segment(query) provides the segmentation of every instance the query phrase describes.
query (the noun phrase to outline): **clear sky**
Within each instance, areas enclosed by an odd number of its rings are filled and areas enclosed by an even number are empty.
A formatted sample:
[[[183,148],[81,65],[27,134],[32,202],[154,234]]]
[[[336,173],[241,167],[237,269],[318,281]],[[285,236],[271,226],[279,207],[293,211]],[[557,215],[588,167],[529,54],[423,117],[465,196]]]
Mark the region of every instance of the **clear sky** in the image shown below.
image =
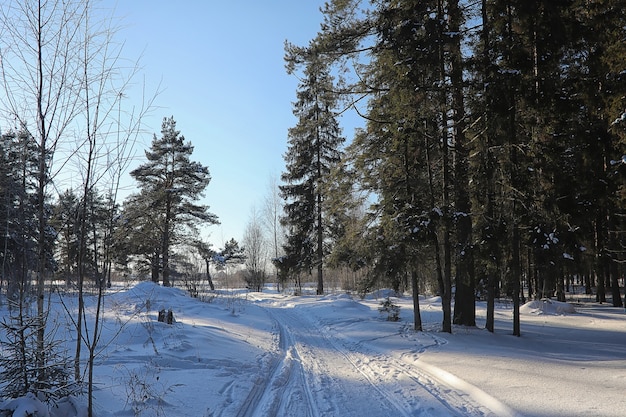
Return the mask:
[[[278,178],[284,169],[283,155],[287,148],[287,130],[297,122],[291,111],[297,88],[297,78],[286,74],[283,61],[285,40],[305,46],[319,29],[322,18],[320,10],[324,0],[242,0],[238,1],[192,0],[174,2],[170,0],[121,0],[115,4],[116,15],[122,18],[118,39],[125,41],[123,56],[132,59],[141,55],[142,72],[136,80],[142,83],[145,76],[148,91],[155,91],[160,82],[162,92],[156,98],[155,109],[145,123],[148,130],[141,138],[143,143],[138,145],[138,156],[143,157],[143,147],[149,147],[154,132],[159,136],[163,117],[174,116],[178,129],[195,147],[192,159],[208,166],[212,177],[204,201],[219,218],[222,224],[203,230],[203,235],[217,249],[233,236],[240,243],[253,206],[260,210],[268,191],[271,176]],[[125,107],[142,99],[132,94],[121,103]]]

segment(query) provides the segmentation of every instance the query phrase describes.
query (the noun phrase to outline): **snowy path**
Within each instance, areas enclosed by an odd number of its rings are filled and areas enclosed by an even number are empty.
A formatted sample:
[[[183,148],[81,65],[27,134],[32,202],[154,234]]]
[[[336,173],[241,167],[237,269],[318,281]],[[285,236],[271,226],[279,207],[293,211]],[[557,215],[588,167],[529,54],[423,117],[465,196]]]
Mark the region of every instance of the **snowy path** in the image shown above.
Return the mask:
[[[242,417],[302,416],[311,417],[349,416],[397,417],[585,417],[590,416],[623,417],[626,406],[626,311],[588,302],[577,305],[576,313],[558,314],[527,312],[522,316],[522,337],[511,336],[511,307],[504,304],[496,305],[496,333],[484,331],[482,321],[477,328],[455,327],[453,334],[439,332],[442,316],[440,298],[421,298],[421,312],[425,332],[412,331],[412,298],[392,298],[401,308],[401,321],[389,323],[379,311],[382,296],[378,293],[360,300],[344,293],[295,296],[277,293],[226,292],[205,303],[190,297],[183,291],[146,282],[124,290],[117,289],[107,300],[109,308],[102,330],[107,344],[97,360],[95,400],[97,416]],[[157,322],[158,310],[171,307],[177,320],[175,326]],[[486,305],[478,303],[477,318],[484,321]],[[68,350],[76,343],[68,332]]]
[[[478,388],[434,366],[418,361],[409,362],[399,357],[393,357],[367,343],[367,334],[357,340],[340,333],[313,315],[311,309],[296,308],[283,302],[263,306],[275,323],[275,330],[279,336],[279,353],[272,363],[266,377],[259,379],[239,410],[238,417],[251,417],[272,415],[331,416],[393,415],[398,416],[439,416],[443,415],[477,417],[482,416],[519,417],[516,413]]]

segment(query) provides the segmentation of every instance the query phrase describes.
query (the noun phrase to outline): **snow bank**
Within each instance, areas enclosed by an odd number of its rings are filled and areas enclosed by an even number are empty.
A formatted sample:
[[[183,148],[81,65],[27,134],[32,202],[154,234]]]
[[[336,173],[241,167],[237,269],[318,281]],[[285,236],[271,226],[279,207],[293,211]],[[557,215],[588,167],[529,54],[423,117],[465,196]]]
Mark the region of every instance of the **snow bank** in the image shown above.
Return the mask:
[[[364,298],[366,300],[377,300],[382,298],[382,299],[390,297],[401,297],[401,293],[400,295],[395,291],[391,289],[380,289],[370,293],[366,294]]]
[[[543,315],[564,315],[577,313],[573,305],[545,298],[543,299],[529,302],[520,307],[520,314]]]
[[[35,415],[42,417],[49,417],[50,415],[45,405],[31,393],[29,393],[24,397],[8,400],[0,405],[0,412],[4,415],[14,417],[27,417]]]

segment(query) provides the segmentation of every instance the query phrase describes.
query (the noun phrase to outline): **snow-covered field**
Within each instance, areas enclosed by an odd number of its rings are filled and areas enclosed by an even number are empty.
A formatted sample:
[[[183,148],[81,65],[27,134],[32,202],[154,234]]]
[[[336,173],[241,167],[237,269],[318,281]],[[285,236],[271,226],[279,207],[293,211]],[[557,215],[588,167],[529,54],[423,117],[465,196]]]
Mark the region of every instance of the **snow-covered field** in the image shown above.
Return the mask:
[[[412,331],[412,302],[409,297],[390,299],[400,307],[400,322],[390,322],[378,311],[382,296],[363,299],[345,294],[295,297],[271,292],[251,293],[233,291],[222,293],[204,302],[189,297],[182,290],[141,283],[133,287],[107,294],[102,350],[97,356],[95,401],[97,416],[239,417],[266,416],[421,416],[426,417],[459,416],[529,417],[582,416],[622,417],[626,411],[626,312],[606,305],[533,302],[522,307],[522,338],[511,336],[511,305],[499,304],[496,313],[496,333],[484,331],[485,305],[478,304],[479,328],[454,327],[454,334],[440,333],[441,307],[439,298],[420,299],[424,332]],[[172,309],[176,322],[172,325],[156,322],[159,309]],[[84,410],[74,411],[66,404],[65,411],[53,417],[84,416]],[[64,330],[70,350],[75,344],[69,324]],[[62,308],[56,317],[64,323]]]

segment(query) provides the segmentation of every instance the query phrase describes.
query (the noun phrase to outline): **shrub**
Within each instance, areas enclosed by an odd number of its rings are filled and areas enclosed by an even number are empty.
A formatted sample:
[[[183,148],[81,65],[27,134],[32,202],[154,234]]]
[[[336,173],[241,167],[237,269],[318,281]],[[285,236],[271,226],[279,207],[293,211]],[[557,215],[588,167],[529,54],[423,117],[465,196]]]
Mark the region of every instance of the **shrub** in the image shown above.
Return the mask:
[[[379,311],[381,314],[386,313],[387,315],[387,321],[399,321],[400,319],[399,314],[400,316],[400,306],[393,304],[393,303],[388,296],[385,300],[380,303],[382,307],[379,307]]]

